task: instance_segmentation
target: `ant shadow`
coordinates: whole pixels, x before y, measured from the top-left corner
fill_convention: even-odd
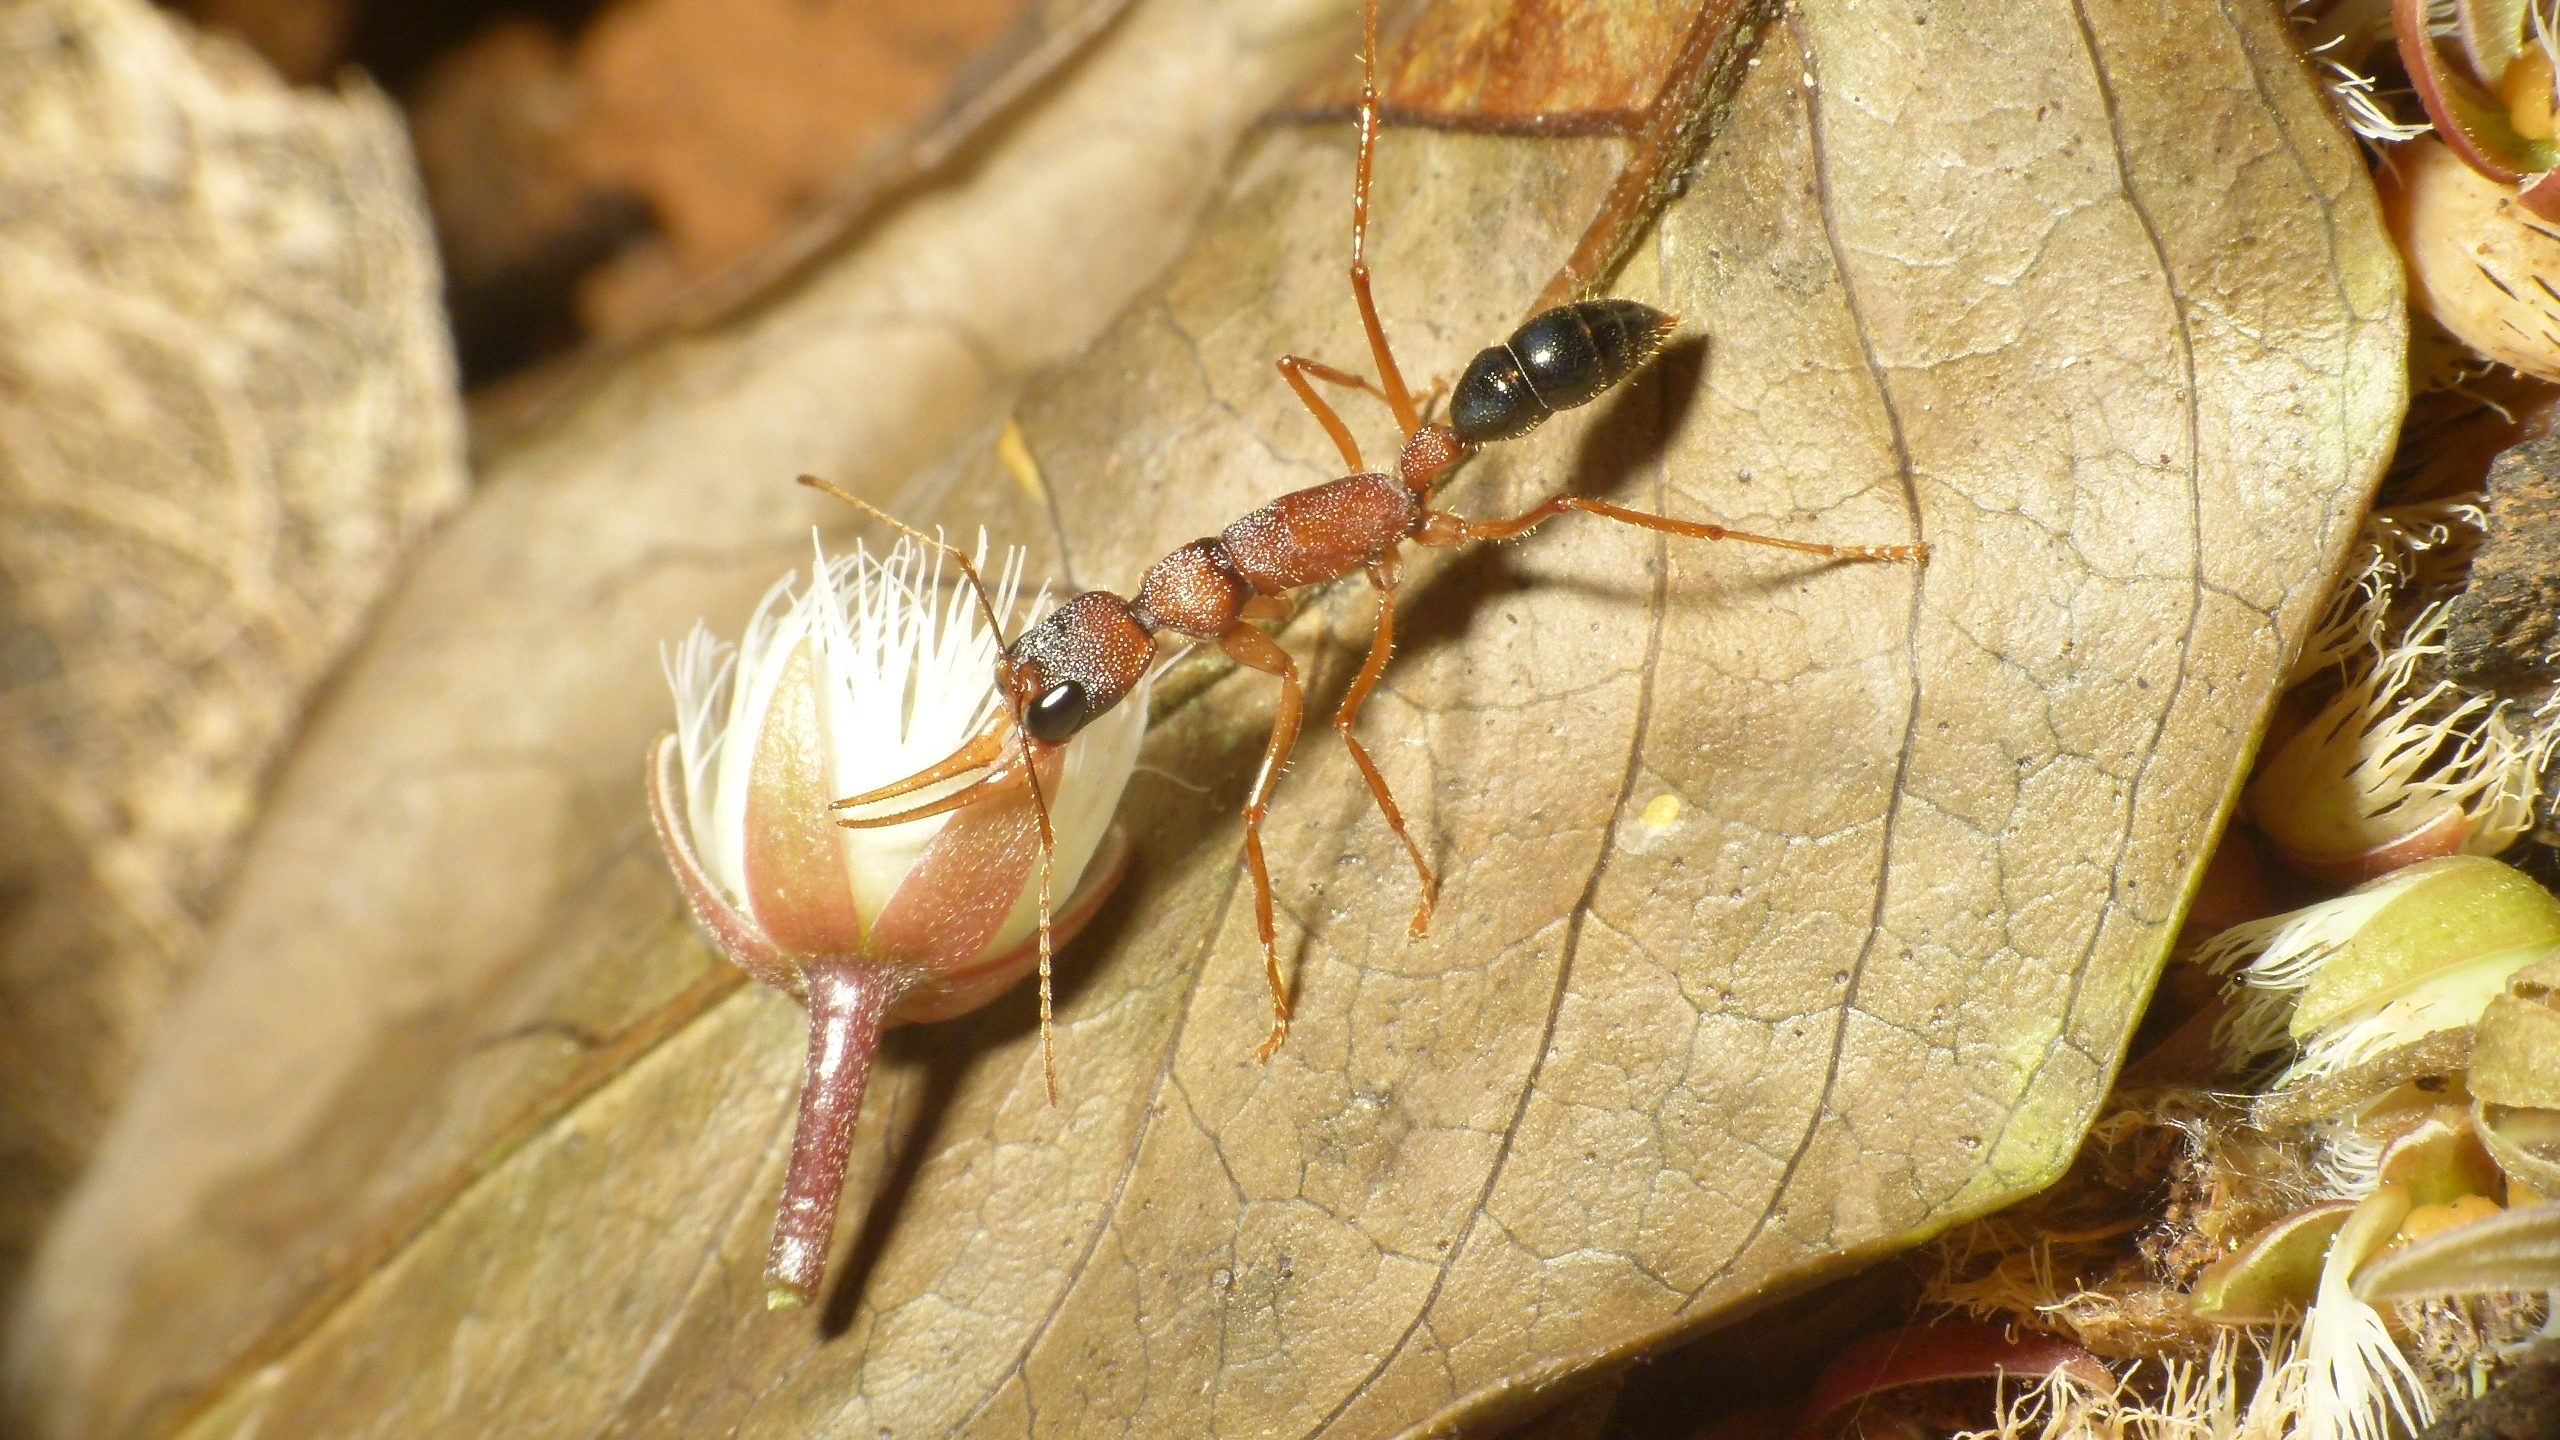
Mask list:
[[[1571,494],[1606,499],[1621,493],[1637,475],[1659,465],[1703,391],[1709,359],[1708,338],[1700,336],[1675,341],[1605,409],[1581,439],[1565,489]],[[1399,653],[1424,654],[1465,638],[1486,603],[1516,591],[1564,589],[1587,595],[1640,601],[1651,587],[1618,576],[1530,574],[1521,567],[1511,546],[1481,543],[1468,548],[1398,598]],[[1777,589],[1806,574],[1851,562],[1807,557],[1804,566],[1786,575],[1751,580],[1737,571],[1730,587],[1733,591]],[[1714,552],[1717,542],[1665,537],[1678,554],[1683,546]],[[1598,516],[1557,517],[1566,524],[1612,523]],[[1651,581],[1650,565],[1636,580]]]
[[[1037,988],[1025,984],[974,1014],[925,1026],[905,1026],[883,1036],[878,1062],[902,1068],[920,1068],[924,1074],[909,1115],[899,1116],[893,1153],[870,1193],[858,1228],[834,1274],[818,1326],[823,1340],[837,1340],[849,1330],[875,1272],[904,1219],[924,1165],[944,1132],[950,1109],[968,1079],[996,1050],[1038,1029]],[[1114,950],[1138,910],[1139,870],[1134,861],[1128,875],[1071,942],[1060,948],[1053,970],[1053,993],[1060,1010],[1094,981],[1099,969],[1080,957]]]
[[[1611,398],[1581,439],[1565,487],[1573,494],[1614,499],[1639,475],[1659,464],[1702,392],[1709,359],[1709,340],[1702,335],[1676,339],[1620,394]],[[1426,654],[1464,639],[1486,603],[1505,595],[1533,589],[1575,588],[1586,593],[1636,598],[1639,592],[1611,579],[1526,574],[1509,546],[1488,543],[1470,546],[1399,599],[1399,652],[1409,655]],[[1588,516],[1567,517],[1594,524]]]
[[[1639,475],[1659,465],[1702,391],[1710,349],[1706,337],[1693,335],[1670,344],[1634,382],[1607,401],[1581,439],[1572,462],[1567,489],[1576,494],[1608,498],[1624,491]],[[1531,573],[1508,546],[1487,543],[1460,550],[1426,578],[1398,592],[1396,655],[1404,661],[1465,640],[1485,606],[1515,592],[1573,587],[1585,593],[1638,601],[1649,596],[1650,584],[1632,586],[1619,576],[1592,578]],[[1305,697],[1308,728],[1300,743],[1324,735],[1368,652],[1369,631],[1341,629],[1322,643],[1307,670]],[[1284,953],[1284,970],[1296,990],[1317,936],[1301,923],[1296,944]],[[1372,801],[1363,791],[1345,801],[1353,815],[1371,809]]]

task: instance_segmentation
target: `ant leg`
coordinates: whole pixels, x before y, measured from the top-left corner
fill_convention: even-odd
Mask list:
[[[1290,355],[1277,360],[1276,367],[1337,446],[1347,465],[1349,475],[1367,471],[1356,442],[1349,429],[1332,407],[1319,396],[1307,379],[1309,374],[1334,384],[1367,392],[1385,399],[1385,395],[1367,379],[1306,358]]]
[[[1303,712],[1303,694],[1294,662],[1283,648],[1260,631],[1240,622],[1219,638],[1220,647],[1239,664],[1277,677],[1281,684],[1281,700],[1266,751],[1245,807],[1245,854],[1256,888],[1256,916],[1273,1006],[1273,1030],[1256,1054],[1256,1060],[1266,1062],[1286,1038],[1291,1016],[1290,1001],[1278,962],[1274,900],[1260,834],[1272,789],[1296,742]]]
[[[1420,880],[1420,898],[1408,934],[1418,938],[1427,932],[1436,899],[1437,882],[1377,766],[1353,733],[1361,707],[1381,676],[1393,649],[1395,593],[1399,580],[1397,561],[1392,553],[1367,571],[1379,597],[1379,614],[1371,648],[1333,723],[1395,834],[1407,850]]]
[[[1422,545],[1445,548],[1480,541],[1513,540],[1566,511],[1580,511],[1648,529],[1699,539],[1743,541],[1843,561],[1926,562],[1930,548],[1924,543],[1885,545],[1832,545],[1743,532],[1708,523],[1685,521],[1625,508],[1581,496],[1567,494],[1554,497],[1512,518],[1489,521],[1471,521],[1447,512],[1428,512],[1414,539]]]
[[[1351,284],[1389,405],[1404,437],[1411,438],[1421,426],[1419,411],[1402,376],[1384,332],[1371,289],[1370,272],[1365,260],[1365,243],[1375,143],[1379,122],[1376,68],[1379,34],[1376,0],[1364,0],[1363,86],[1360,105],[1358,151],[1353,202],[1352,256],[1349,271]]]

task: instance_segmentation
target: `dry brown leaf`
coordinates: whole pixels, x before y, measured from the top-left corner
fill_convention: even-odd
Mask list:
[[[579,37],[575,62],[586,101],[567,143],[579,169],[600,184],[648,196],[657,221],[685,266],[698,271],[744,256],[859,161],[886,130],[931,105],[948,87],[951,70],[1019,17],[1023,0],[640,0],[608,9]]]
[[[700,611],[731,618],[790,557],[794,469],[833,470],[918,518],[1055,541],[1049,563],[1083,583],[1128,584],[1144,560],[1337,463],[1267,366],[1284,349],[1355,363],[1362,352],[1340,273],[1351,137],[1336,113],[1271,124],[1229,158],[1224,142],[1315,41],[1327,66],[1348,63],[1340,5],[1145,4],[979,165],[752,324],[662,348],[519,448],[405,594],[292,774],[209,971],[45,1262],[10,1374],[47,1433],[342,1434],[1376,1434],[1495,1428],[1546,1407],[1554,1385],[2010,1198],[2058,1174],[2101,1093],[2270,697],[2385,454],[2401,401],[2399,276],[2357,158],[2260,5],[1809,4],[1773,29],[1720,138],[1617,282],[1705,333],[1627,395],[1473,465],[1452,498],[1478,515],[1526,503],[1570,477],[1627,501],[1786,533],[1937,545],[1929,569],[1814,567],[1567,520],[1532,543],[1414,569],[1400,658],[1363,725],[1448,881],[1434,935],[1404,940],[1412,881],[1337,744],[1310,737],[1269,829],[1302,1006],[1289,1048],[1254,1066],[1264,1007],[1232,816],[1270,711],[1267,684],[1193,665],[1167,699],[1129,807],[1141,854],[1128,888],[1069,957],[1060,998],[1063,1109],[1046,1107],[1028,1000],[893,1040],[857,1144],[839,1286],[821,1323],[762,1312],[758,1271],[800,1057],[795,1011],[712,970],[645,842],[633,776],[664,711],[645,652]],[[1444,375],[1514,322],[1610,192],[1622,139],[1394,129],[1381,154],[1374,262],[1409,370]],[[990,408],[993,383],[1115,306],[1213,166],[1227,185],[1188,254],[1082,358],[1032,384],[1018,415],[1054,493],[1024,494],[977,434],[952,464],[905,476]],[[1324,704],[1348,680],[1370,607],[1347,587],[1290,630]]]
[[[292,736],[307,698],[356,635],[403,549],[463,495],[461,426],[430,241],[398,117],[369,86],[337,94],[291,92],[236,45],[192,43],[184,26],[139,0],[37,0],[0,12],[0,897],[0,1296],[11,1290],[41,1218],[93,1147],[162,1002],[193,956],[273,762]]]

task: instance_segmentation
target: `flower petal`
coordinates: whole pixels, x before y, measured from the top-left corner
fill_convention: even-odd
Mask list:
[[[955,811],[919,856],[880,915],[870,938],[870,951],[876,958],[910,964],[932,975],[957,969],[979,958],[994,941],[1029,884],[1035,883],[1040,851],[1039,821],[1029,788],[1025,786]],[[1062,751],[1052,751],[1037,762],[1044,792],[1055,796],[1065,759]],[[1077,876],[1060,864],[1053,878],[1059,889],[1071,889]]]
[[[677,811],[674,798],[679,787],[668,780],[678,763],[679,741],[673,734],[662,737],[650,756],[646,787],[653,823],[665,855],[694,916],[723,955],[763,984],[797,995],[803,986],[797,971],[754,923],[732,906],[723,890],[705,871],[693,845],[687,819]]]
[[[2257,1323],[2274,1321],[2305,1309],[2315,1297],[2327,1250],[2356,1207],[2355,1200],[2338,1200],[2314,1205],[2269,1224],[2235,1252],[2210,1264],[2192,1286],[2190,1303],[2199,1316],[2221,1323]]]
[[[831,795],[826,734],[822,725],[812,645],[795,645],[775,686],[758,733],[746,799],[744,868],[749,905],[762,928],[784,950],[806,955],[851,955],[863,951],[863,936],[841,835],[827,808]]]
[[[2446,143],[2470,166],[2491,179],[2510,184],[2552,169],[2560,156],[2551,142],[2530,140],[2518,133],[2505,109],[2484,87],[2496,84],[2504,75],[2472,76],[2451,63],[2429,25],[2427,0],[2395,0],[2394,21],[2403,60],[2418,96]],[[2476,0],[2472,8],[2494,11],[2507,8],[2493,0]],[[2474,32],[2484,36],[2494,23],[2484,29],[2475,21]]]
[[[961,969],[918,984],[902,998],[895,1023],[929,1023],[968,1013],[1016,987],[1038,964],[1038,943],[1036,934]],[[1053,945],[1062,952],[1100,909],[1126,873],[1132,849],[1125,831],[1114,827],[1085,868],[1080,886],[1060,904],[1053,916]]]
[[[2009,1377],[2032,1380],[2066,1372],[2093,1390],[2112,1390],[2116,1378],[2088,1350],[2057,1337],[2035,1332],[2013,1333],[1996,1325],[1949,1319],[1867,1336],[1844,1347],[1816,1380],[1801,1413],[1797,1434],[1822,1434],[1837,1413],[1903,1387],[1949,1381]]]
[[[2397,1251],[2380,1256],[2356,1271],[2351,1282],[2354,1292],[2368,1303],[2435,1297],[2508,1293],[2560,1288],[2560,1205],[2536,1205],[2495,1214],[2414,1242]]]

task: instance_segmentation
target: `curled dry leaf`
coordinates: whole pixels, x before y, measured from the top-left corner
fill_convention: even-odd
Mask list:
[[[2560,956],[2521,970],[2507,981],[2507,993],[2489,1000],[2479,1020],[2477,1044],[2470,1076],[2471,1093],[2483,1100],[2497,1105],[2560,1110]]]
[[[170,989],[199,951],[216,896],[308,697],[355,638],[403,550],[464,492],[460,415],[430,240],[399,118],[369,86],[337,94],[292,91],[235,45],[192,41],[184,25],[142,0],[35,0],[0,11],[0,832],[0,1296],[12,1290],[39,1221],[86,1159]]]
[[[2267,1323],[2301,1313],[2312,1301],[2330,1245],[2355,1208],[2355,1200],[2336,1200],[2308,1207],[2266,1227],[2235,1252],[2209,1266],[2196,1280],[2191,1296],[2194,1309],[2206,1318],[2225,1323]]]
[[[841,1276],[817,1330],[764,1315],[756,1279],[799,1059],[799,1016],[778,997],[726,993],[649,856],[632,773],[661,709],[646,648],[711,606],[741,613],[799,519],[789,474],[835,470],[911,519],[1047,541],[1059,576],[1101,585],[1339,463],[1268,367],[1284,351],[1356,365],[1363,350],[1341,275],[1352,138],[1337,108],[1290,111],[1225,151],[1299,37],[1334,86],[1352,57],[1347,6],[1143,4],[951,192],[926,199],[751,325],[654,352],[517,449],[411,590],[297,769],[205,985],[46,1262],[12,1372],[51,1433],[455,1433],[541,1422],[562,1433],[1341,1434],[1499,1428],[1560,1382],[2004,1201],[2058,1173],[2098,1100],[2278,684],[2379,470],[2402,399],[2400,276],[2356,155],[2262,7],[1807,3],[1768,30],[1702,166],[1681,174],[1682,115],[1630,142],[1609,119],[1722,51],[1660,24],[1567,107],[1487,126],[1500,85],[1405,93],[1381,152],[1372,264],[1409,370],[1447,376],[1519,316],[1616,197],[1675,196],[1633,240],[1618,288],[1688,322],[1654,380],[1476,463],[1452,499],[1490,515],[1577,481],[1623,502],[1809,537],[1935,544],[1927,570],[1813,566],[1585,524],[1410,572],[1397,663],[1362,723],[1447,881],[1433,935],[1407,942],[1412,879],[1338,745],[1306,745],[1267,830],[1301,1002],[1289,1047],[1253,1065],[1266,1012],[1233,815],[1271,715],[1267,685],[1194,663],[1168,676],[1133,800],[1139,860],[1061,974],[1061,1110],[1046,1108],[1028,997],[891,1043],[857,1140]],[[1018,418],[1048,485],[1034,494],[972,438],[955,465],[898,481],[990,403],[963,336],[1017,364],[1122,285],[1178,187],[1128,160],[1149,143],[1226,178],[1189,251],[1088,353],[1031,385]],[[1289,630],[1324,706],[1348,681],[1371,611],[1348,589]],[[1457,37],[1388,73],[1479,74],[1516,30],[1494,17],[1408,32]],[[420,924],[319,911],[297,860],[326,856]],[[311,976],[354,974],[312,1023]],[[1631,153],[1669,168],[1612,181]]]
[[[1844,1347],[1818,1377],[1806,1399],[1793,1435],[1799,1440],[1814,1440],[1841,1432],[1833,1426],[1843,1411],[1872,1405],[1890,1412],[1893,1402],[1883,1398],[1898,1390],[1967,1381],[1995,1380],[2032,1385],[2054,1374],[2066,1374],[2082,1385],[2102,1391],[2113,1388],[2115,1378],[2097,1357],[2076,1344],[2045,1333],[2016,1333],[2002,1326],[1971,1320],[1944,1320],[1866,1336]]]
[[[2544,1291],[2560,1286],[2560,1204],[2534,1204],[2511,1211],[2492,1210],[2483,1218],[2444,1230],[2377,1258],[2358,1271],[2353,1281],[2356,1293],[2370,1303],[2442,1296]]]

